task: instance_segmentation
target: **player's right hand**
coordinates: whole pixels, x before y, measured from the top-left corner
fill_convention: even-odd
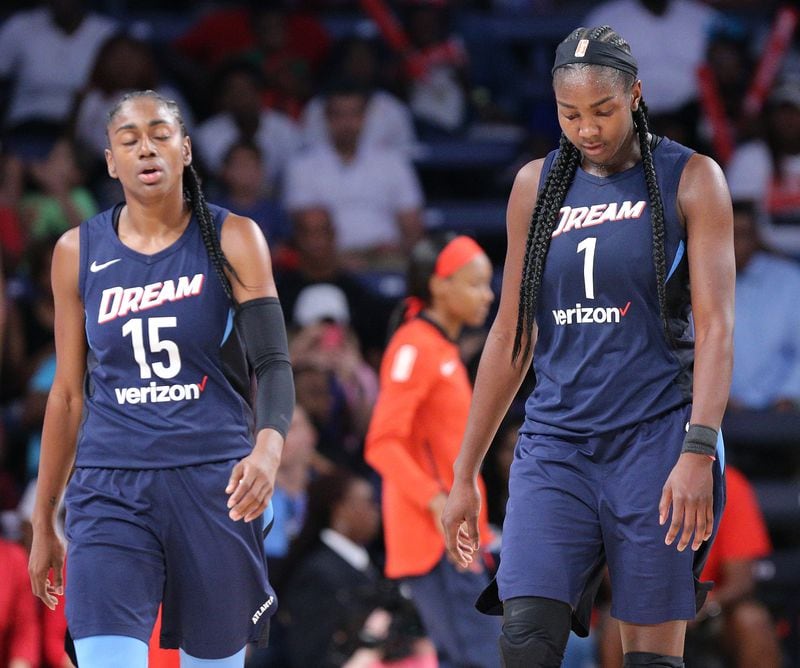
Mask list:
[[[29,573],[33,594],[41,599],[49,609],[54,610],[59,601],[56,597],[63,595],[63,571],[65,548],[53,528],[34,530],[29,563]]]
[[[456,480],[449,494],[442,516],[442,522],[448,556],[453,563],[463,568],[468,568],[478,550],[480,543],[478,524],[478,519],[481,503],[480,494],[476,480],[468,481]]]

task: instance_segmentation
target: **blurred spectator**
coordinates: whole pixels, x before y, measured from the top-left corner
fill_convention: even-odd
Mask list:
[[[754,41],[748,26],[744,21],[725,15],[720,15],[712,22],[705,61],[700,71],[702,115],[700,130],[705,143],[712,147],[713,155],[723,166],[729,161],[737,141],[752,136],[754,121],[745,116],[743,106],[754,71],[754,54],[751,50]]]
[[[259,68],[265,78],[263,100],[266,105],[296,118],[300,115],[303,106],[313,93],[311,89],[317,73],[327,54],[330,40],[321,22],[313,15],[283,8],[283,3],[251,0],[242,7],[225,7],[214,10],[203,17],[175,42],[175,48],[196,65],[194,71],[184,68],[198,94],[207,90],[203,77],[232,56],[244,55]]]
[[[3,364],[3,397],[7,399],[20,395],[26,387],[29,379],[42,360],[54,352],[54,311],[52,289],[50,281],[50,267],[56,238],[46,237],[33,243],[27,252],[28,274],[15,277],[9,282],[5,344]]]
[[[12,90],[4,124],[5,129],[21,129],[22,123],[46,122],[65,123],[72,108],[75,95],[86,83],[97,52],[103,42],[115,29],[114,22],[87,10],[83,0],[48,0],[42,7],[13,14],[0,28],[0,79],[12,79]]]
[[[61,136],[43,158],[31,160],[26,169],[31,188],[27,189],[20,202],[20,213],[24,227],[34,239],[60,235],[68,229],[93,216],[98,210],[92,194],[83,184],[84,176],[76,158],[74,145],[70,139]]]
[[[727,177],[732,196],[736,199],[749,199],[757,202],[760,215],[759,222],[764,240],[775,248],[800,256],[800,78],[783,81],[771,94],[765,112],[765,139],[753,141],[743,145],[735,152],[726,170]]]
[[[394,302],[387,298],[376,297],[364,286],[363,279],[343,267],[336,246],[336,234],[329,211],[322,207],[313,206],[293,212],[292,220],[292,236],[293,258],[282,266],[277,261],[275,278],[287,323],[292,321],[295,303],[301,290],[312,284],[325,283],[335,285],[345,294],[352,325],[368,360],[379,359],[386,341],[386,327]]]
[[[330,373],[337,387],[343,394],[349,418],[349,438],[354,438],[360,443],[366,433],[378,390],[377,373],[365,361],[360,351],[360,344],[350,325],[350,312],[345,293],[335,285],[320,282],[304,288],[297,296],[292,321],[299,329],[292,337],[290,344],[290,354],[293,363],[325,370]]]
[[[780,668],[783,664],[775,627],[765,606],[755,598],[754,564],[756,560],[769,555],[772,549],[767,529],[753,487],[741,472],[732,466],[726,465],[726,505],[715,541],[701,577],[702,581],[713,581],[715,585],[697,619],[700,625],[693,628],[691,633],[709,632],[725,650],[729,664],[742,668],[757,666],[761,668]],[[722,623],[718,627],[712,622],[716,619]]]
[[[282,591],[281,617],[287,628],[289,663],[295,668],[341,666],[360,644],[359,634],[367,619],[380,602],[380,573],[371,562],[367,547],[377,536],[380,522],[379,509],[372,486],[365,480],[346,473],[339,473],[316,480],[310,485],[307,519],[302,531],[292,546],[288,563],[288,579]]]
[[[410,110],[404,102],[385,90],[381,89],[380,76],[381,64],[376,41],[356,37],[347,39],[339,46],[340,54],[333,71],[333,78],[350,82],[365,91],[368,97],[363,130],[359,139],[359,146],[390,147],[411,155],[416,139]],[[325,95],[316,95],[306,106],[303,115],[304,142],[310,146],[331,143],[325,113]]]
[[[332,146],[319,146],[297,157],[289,166],[285,186],[285,202],[290,213],[314,206],[323,206],[331,211],[339,245],[346,264],[363,267],[393,264],[400,266],[405,262],[404,251],[410,248],[422,233],[421,209],[423,202],[422,192],[412,165],[403,154],[393,149],[359,145],[365,121],[368,97],[362,90],[342,89],[327,94],[325,110]]]
[[[305,520],[307,500],[307,489],[311,476],[317,438],[317,434],[306,411],[300,406],[296,406],[291,424],[285,440],[272,498],[273,510],[273,524],[265,540],[265,550],[269,561],[271,577],[278,578],[289,550],[290,543],[298,534]]]
[[[289,236],[289,225],[288,216],[276,200],[270,196],[269,182],[264,165],[265,160],[261,149],[253,141],[241,140],[232,144],[226,153],[218,176],[220,189],[214,200],[217,204],[237,214],[251,218],[258,224],[269,244],[273,257]]]
[[[737,275],[736,282],[736,324],[734,334],[734,365],[729,407],[760,410],[800,410],[800,314],[797,307],[800,293],[800,265],[766,250],[760,241],[756,221],[756,212],[753,203],[736,201],[734,205],[734,245]]]
[[[16,268],[21,258],[28,238],[27,231],[23,229],[19,216],[19,204],[23,193],[24,173],[24,167],[22,161],[17,157],[6,152],[0,151],[0,258],[3,262],[3,269],[8,274],[12,273]]]
[[[265,171],[273,185],[278,179],[286,163],[300,145],[300,133],[294,122],[284,114],[262,107],[261,92],[263,88],[263,79],[257,67],[244,61],[235,61],[227,64],[218,72],[215,90],[219,91],[217,98],[219,107],[216,114],[199,125],[194,134],[195,147],[207,169],[216,174],[220,173],[225,155],[235,143],[242,141],[252,142],[260,148]]]
[[[36,600],[31,591],[28,575],[27,557],[23,547],[0,538],[0,572],[3,576],[0,580],[0,665],[10,668],[40,668],[41,630],[36,611]]]
[[[79,97],[74,120],[76,141],[85,152],[89,153],[94,161],[102,162],[102,167],[105,172],[104,152],[108,144],[106,129],[108,111],[123,93],[139,90],[155,90],[166,98],[175,100],[183,112],[184,122],[191,136],[193,124],[188,106],[174,87],[162,83],[153,48],[146,42],[125,34],[116,34],[102,44],[94,61],[87,85]]]
[[[697,70],[706,57],[709,29],[716,12],[707,5],[696,0],[609,0],[595,7],[581,23],[589,27],[607,24],[626,37],[638,63],[640,77],[647,82],[643,89],[643,97],[650,111],[650,126],[656,132],[691,146],[695,144],[695,135],[698,118],[698,99]],[[676,41],[680,42],[680,48],[676,48]]]
[[[35,369],[26,389],[22,402],[22,413],[21,420],[22,426],[28,434],[25,462],[25,479],[30,480],[36,477],[38,470],[43,419],[48,396],[55,377],[55,354],[53,353],[42,359]]]
[[[473,605],[490,580],[480,552],[466,569],[453,564],[446,554],[441,514],[454,481],[454,467],[466,426],[472,391],[456,342],[465,326],[482,327],[494,297],[491,287],[491,262],[476,242],[468,237],[450,235],[435,239],[423,239],[414,247],[408,262],[408,297],[400,308],[401,322],[391,337],[380,366],[380,394],[371,421],[365,447],[365,460],[381,475],[387,577],[398,579],[406,586],[444,665],[492,668],[500,664],[497,640],[500,630],[499,620],[480,614]],[[484,549],[492,540],[486,509],[486,492],[481,478],[474,484],[483,501],[479,516],[475,518]]]
[[[765,606],[754,597],[753,567],[756,560],[768,555],[771,551],[769,536],[752,487],[745,477],[731,466],[726,466],[726,505],[717,534],[701,577],[702,581],[713,581],[715,585],[704,606],[687,631],[687,665],[705,666],[710,659],[707,655],[693,657],[693,652],[709,652],[714,655],[723,655],[724,666],[774,668],[779,668],[783,665],[774,625]],[[622,651],[618,623],[609,617],[602,626],[601,651],[601,667],[616,668],[622,664]]]
[[[404,20],[412,52],[406,63],[407,85],[407,98],[413,114],[422,135],[432,137],[456,133],[463,129],[468,118],[467,74],[468,54],[460,38],[449,34],[449,10],[447,3],[433,2],[410,2],[405,5]]]

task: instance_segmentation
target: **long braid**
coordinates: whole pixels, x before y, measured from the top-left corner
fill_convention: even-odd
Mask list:
[[[202,239],[209,257],[220,280],[224,291],[230,300],[235,304],[232,287],[225,270],[238,279],[236,272],[222,250],[214,222],[203,193],[200,179],[193,165],[190,164],[183,172],[183,193],[185,201],[197,219]],[[187,134],[186,127],[178,104],[174,101],[166,98],[152,90],[142,90],[124,94],[110,110],[107,117],[107,127],[124,104],[130,100],[145,97],[152,98],[165,106],[173,115],[178,123],[183,137]]]
[[[220,280],[224,291],[233,304],[237,303],[234,298],[231,284],[224,270],[226,270],[236,277],[235,271],[222,250],[219,237],[212,216],[208,207],[200,184],[200,180],[194,166],[190,164],[184,171],[183,180],[184,197],[197,219],[202,239],[209,257]]]
[[[644,172],[648,193],[652,226],[653,246],[652,250],[657,286],[657,294],[660,314],[665,335],[672,346],[675,347],[675,342],[668,325],[667,314],[666,281],[665,216],[663,203],[655,169],[650,141],[647,114],[647,108],[643,100],[640,100],[638,108],[634,113],[634,120],[638,134]]]
[[[537,200],[528,231],[520,289],[518,318],[511,360],[516,361],[522,352],[524,358],[529,355],[537,302],[547,255],[552,235],[558,220],[559,213],[581,158],[579,150],[562,134],[560,140],[559,151]],[[645,104],[640,100],[639,108],[634,114],[634,121],[638,134],[651,209],[653,245],[653,258],[656,275],[659,306],[665,334],[669,342],[674,346],[674,339],[668,327],[666,290],[665,215],[648,138],[647,114]],[[586,39],[603,41],[630,53],[630,45],[608,25],[591,28],[577,28],[563,42],[568,42]],[[634,84],[633,77],[625,72],[604,68],[619,77],[621,83],[629,88]],[[594,65],[566,65],[565,68],[599,67]]]
[[[561,207],[574,176],[580,159],[580,153],[562,133],[558,152],[537,201],[528,230],[519,299],[519,310],[512,357],[515,361],[522,351],[524,359],[529,355],[531,347],[531,337],[536,311],[536,305],[544,271],[545,262],[553,232],[557,224]],[[523,337],[525,341],[524,353],[522,347]]]

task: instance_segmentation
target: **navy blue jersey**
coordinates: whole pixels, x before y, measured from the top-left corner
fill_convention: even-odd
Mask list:
[[[244,349],[233,327],[232,307],[205,249],[197,222],[194,216],[179,239],[158,253],[146,255],[125,246],[117,235],[114,222],[116,207],[83,222],[80,229],[80,263],[79,288],[85,311],[88,352],[83,423],[78,438],[76,466],[144,469],[175,467],[239,458],[251,452],[252,412],[249,403],[249,374]],[[228,212],[210,205],[218,234]]]
[[[538,383],[526,404],[524,433],[569,436],[587,436],[617,430],[658,415],[691,401],[693,351],[685,228],[680,224],[677,208],[677,191],[681,174],[693,151],[665,138],[652,150],[665,212],[668,322],[677,346],[669,346],[659,311],[654,263],[650,207],[642,163],[607,177],[596,177],[579,168],[562,207],[546,261],[536,315],[538,334],[533,361]],[[545,159],[540,187],[553,162],[555,151]]]

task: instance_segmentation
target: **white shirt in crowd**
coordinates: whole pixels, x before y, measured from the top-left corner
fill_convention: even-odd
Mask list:
[[[118,29],[114,21],[88,12],[77,30],[70,34],[65,33],[52,21],[49,10],[43,8],[13,14],[0,28],[0,78],[13,78],[14,86],[5,124],[11,126],[32,119],[56,122],[64,122],[71,111],[75,95],[88,81],[99,47]]]
[[[298,150],[301,144],[301,136],[299,128],[287,115],[273,110],[264,109],[261,113],[259,125],[254,140],[262,153],[266,172],[273,181],[282,173],[292,155]],[[195,147],[207,168],[217,174],[222,167],[227,151],[240,139],[239,131],[231,114],[225,112],[213,116],[196,127],[194,137]]]
[[[639,67],[639,76],[643,83],[643,97],[652,113],[662,113],[676,110],[698,97],[697,68],[705,59],[709,26],[716,14],[712,8],[694,0],[671,0],[664,14],[659,16],[647,11],[639,0],[614,0],[597,6],[580,24],[589,27],[609,25],[628,42]]]
[[[416,137],[410,111],[404,103],[390,93],[379,90],[370,95],[360,140],[361,145],[384,148],[394,148],[410,156],[416,142]],[[302,123],[304,143],[309,147],[330,144],[325,113],[325,96],[318,96],[311,99],[304,110]]]
[[[284,183],[285,206],[290,212],[316,206],[325,207],[331,212],[340,249],[346,251],[366,250],[383,245],[398,245],[402,236],[397,223],[397,215],[421,208],[423,204],[423,194],[415,172],[409,160],[400,151],[362,146],[352,161],[346,164],[332,148],[324,144],[301,154],[289,164]]]

